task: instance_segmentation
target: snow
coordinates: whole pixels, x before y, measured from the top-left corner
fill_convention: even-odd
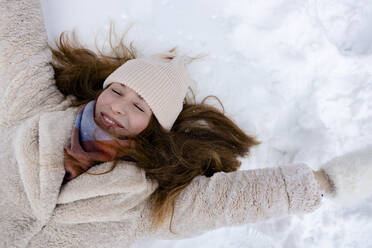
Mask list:
[[[71,31],[74,27],[83,44],[94,50],[94,37],[99,36],[98,45],[106,37],[110,20],[114,21],[117,33],[125,30],[130,24],[134,24],[129,32],[127,41],[132,41],[142,56],[165,51],[175,46],[183,53],[192,56],[208,54],[203,60],[192,62],[189,67],[191,75],[195,82],[193,86],[199,101],[209,94],[216,95],[223,103],[227,115],[237,122],[240,127],[248,133],[257,137],[263,143],[253,150],[250,157],[242,159],[242,169],[273,167],[298,162],[305,162],[315,170],[322,164],[333,157],[372,143],[372,7],[372,0],[277,0],[255,1],[237,0],[233,1],[217,0],[160,1],[148,0],[113,0],[97,1],[87,0],[73,1],[41,0],[50,44],[63,31]],[[144,240],[137,243],[135,248],[150,247],[156,248],[209,247],[266,247],[372,247],[372,199],[352,208],[336,205],[325,198],[319,210],[312,213],[271,220],[266,222],[227,228],[221,228],[190,239],[166,241],[158,240]],[[211,98],[206,102],[217,105]]]

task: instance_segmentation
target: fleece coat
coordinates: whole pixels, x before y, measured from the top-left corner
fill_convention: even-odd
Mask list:
[[[0,175],[0,247],[25,248],[46,248],[98,247],[102,248],[129,247],[137,240],[148,237],[163,239],[179,239],[199,235],[209,230],[222,227],[252,223],[290,215],[311,212],[318,208],[322,200],[322,191],[315,178],[312,169],[304,164],[294,164],[286,166],[253,170],[240,170],[229,173],[220,172],[211,177],[199,176],[194,178],[190,185],[182,191],[176,202],[171,233],[169,229],[170,218],[166,219],[165,225],[156,232],[150,232],[151,212],[149,197],[158,187],[157,183],[146,178],[144,171],[136,167],[133,162],[121,161],[112,172],[102,175],[91,175],[84,173],[61,187],[65,172],[63,160],[64,146],[69,145],[78,108],[69,107],[73,99],[62,95],[55,86],[53,68],[47,63],[52,60],[52,55],[47,46],[47,37],[39,0],[0,0]],[[113,165],[111,160],[91,168],[89,172],[95,173],[107,171]]]

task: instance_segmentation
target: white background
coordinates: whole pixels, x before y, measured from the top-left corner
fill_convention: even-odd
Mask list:
[[[256,136],[263,144],[253,149],[250,157],[242,159],[242,169],[272,167],[299,162],[305,162],[314,169],[333,157],[372,143],[372,0],[366,0],[270,0],[260,1],[238,0],[234,1],[218,0],[159,1],[151,0],[88,0],[41,0],[50,44],[57,39],[62,31],[71,31],[75,28],[81,42],[93,50],[95,36],[99,45],[107,37],[110,20],[114,22],[118,34],[122,33],[128,26],[134,24],[128,33],[127,41],[132,41],[141,55],[150,55],[178,46],[181,53],[189,55],[208,54],[206,58],[189,65],[190,73],[195,82],[193,86],[198,101],[211,94],[217,96],[223,103],[227,115],[249,134]],[[229,228],[222,228],[191,239],[171,241],[144,240],[136,244],[135,248],[150,247],[154,248],[245,247],[338,247],[372,247],[372,199],[352,208],[336,205],[326,198],[318,210],[309,214],[292,216],[260,223]],[[211,98],[208,103],[218,106]]]

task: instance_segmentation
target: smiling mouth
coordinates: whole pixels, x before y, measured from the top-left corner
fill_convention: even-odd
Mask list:
[[[106,121],[106,119],[104,118],[110,119],[102,113],[101,114],[101,120],[105,126],[109,128],[110,127],[112,127],[123,128],[115,122],[114,123],[114,124],[110,122]]]

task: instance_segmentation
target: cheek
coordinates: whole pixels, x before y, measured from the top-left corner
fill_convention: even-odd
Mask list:
[[[134,128],[137,133],[138,133],[145,129],[147,127],[149,120],[148,122],[146,118],[140,117],[142,118],[135,119],[137,120],[133,122],[133,130]]]
[[[106,102],[108,102],[106,101],[110,98],[107,96],[107,92],[104,92],[98,97],[97,102],[98,104],[102,104]]]
[[[110,97],[104,92],[97,98],[96,103],[96,109],[98,109],[99,111],[103,108],[101,107],[104,106],[110,103]]]
[[[95,114],[96,114],[101,111],[101,109],[102,101],[100,97],[96,100],[95,107]]]
[[[96,110],[98,107],[99,109],[102,104],[102,94],[97,98],[96,103]]]

